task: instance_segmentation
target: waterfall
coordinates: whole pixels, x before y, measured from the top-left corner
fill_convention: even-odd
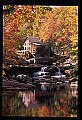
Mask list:
[[[45,72],[47,69],[47,67],[42,67],[41,70],[41,72]]]
[[[55,71],[55,76],[53,77],[58,78],[66,78],[66,75],[64,75],[60,72],[60,68],[58,67],[56,67],[58,71],[56,73]]]
[[[63,74],[60,72],[60,68],[58,67],[56,67],[58,71],[54,74],[57,75],[59,76]]]
[[[41,71],[35,72],[33,73],[34,77],[49,77],[50,75],[48,71],[47,73],[47,67],[41,67]]]

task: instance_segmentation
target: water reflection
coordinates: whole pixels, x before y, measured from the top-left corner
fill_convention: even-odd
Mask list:
[[[78,97],[76,93],[77,93],[77,89],[75,89],[69,88],[69,90],[62,88],[64,89],[58,90],[48,91],[44,91],[38,90],[40,91],[35,90],[31,91],[26,91],[14,92],[14,91],[7,93],[3,93],[2,100],[2,115],[5,116],[3,115],[12,116],[22,116],[39,117],[70,117],[77,116],[78,100],[77,102]]]
[[[36,108],[39,106],[38,103],[35,98],[35,90],[33,91],[24,92],[20,92],[19,91],[18,96],[21,96],[22,100],[22,101],[27,109],[32,109],[33,107]]]
[[[78,97],[77,87],[73,87],[71,90],[72,94],[72,96],[77,97]]]

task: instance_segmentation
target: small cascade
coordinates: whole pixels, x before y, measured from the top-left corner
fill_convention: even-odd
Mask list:
[[[39,78],[42,77],[40,78],[44,77],[43,78],[47,77],[50,78],[50,77],[50,73],[47,71],[47,67],[42,67],[41,70],[42,71],[34,72],[33,76],[34,74],[34,78]],[[51,75],[51,77],[58,78],[66,78],[66,76],[62,74],[59,67],[58,66],[54,66],[58,69],[57,70],[54,74],[52,77]]]
[[[60,68],[58,67],[56,67],[58,71],[56,72],[55,73],[56,76],[59,76],[63,74],[60,72]]]
[[[57,69],[57,73],[56,71],[54,76],[51,77],[56,78],[66,78],[66,76],[62,74],[59,67],[55,66]]]
[[[34,72],[33,76],[34,74],[34,77],[49,77],[50,75],[48,71],[47,73],[47,67],[43,67],[42,66],[41,71],[37,72]]]
[[[41,70],[41,72],[47,72],[47,67],[42,67]]]

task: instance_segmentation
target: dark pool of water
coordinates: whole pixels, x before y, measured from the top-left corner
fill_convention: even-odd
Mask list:
[[[27,90],[23,91],[7,91],[2,93],[2,115],[5,116],[22,116],[39,117],[77,117],[78,101],[77,88],[70,88],[69,86],[69,89],[64,89],[64,88],[60,90],[46,91],[35,90],[25,91]]]

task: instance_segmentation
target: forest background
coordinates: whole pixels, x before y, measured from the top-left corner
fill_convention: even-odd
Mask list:
[[[69,56],[70,60],[71,60],[77,63],[78,57],[78,6],[63,6],[51,8],[50,6],[36,5],[13,5],[15,6],[9,5],[3,5],[3,68],[7,68],[8,63],[9,64],[14,64],[12,65],[18,64],[17,56],[16,51],[20,49],[24,42],[26,37],[28,36],[39,37],[40,41],[44,42],[45,43],[51,43],[54,53],[62,55],[66,55]]]

